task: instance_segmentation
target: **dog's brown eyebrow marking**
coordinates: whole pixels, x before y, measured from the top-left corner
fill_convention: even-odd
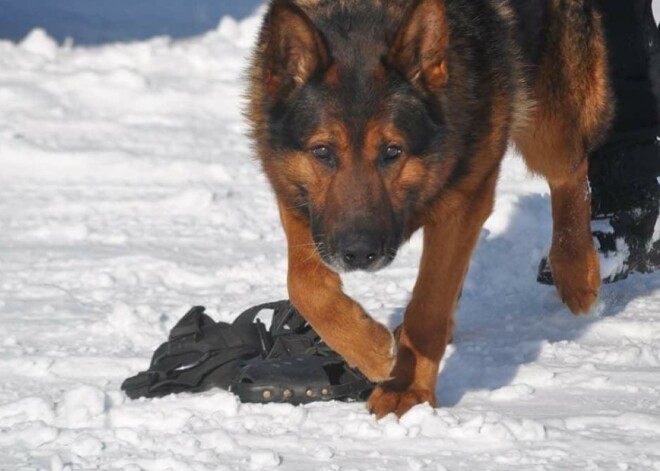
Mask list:
[[[364,134],[363,145],[363,153],[371,159],[377,159],[379,156],[379,152],[384,146],[395,145],[406,147],[407,143],[404,135],[399,132],[394,125],[383,118],[375,118],[367,123]]]
[[[352,145],[349,132],[347,126],[341,121],[332,117],[328,117],[323,120],[321,124],[307,139],[307,146],[310,148],[319,145],[326,145],[331,146],[337,150],[340,154],[345,154],[349,153]]]

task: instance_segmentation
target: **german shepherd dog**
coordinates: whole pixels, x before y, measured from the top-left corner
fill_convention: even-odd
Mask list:
[[[590,233],[590,206],[586,156],[606,132],[612,116],[612,101],[601,21],[592,0],[271,0],[251,65],[248,114],[256,150],[275,193],[288,245],[288,289],[291,301],[327,343],[372,380],[380,383],[369,398],[368,408],[379,417],[392,412],[400,416],[418,403],[436,404],[435,392],[439,363],[452,336],[453,316],[481,227],[492,210],[500,163],[510,141],[516,145],[531,171],[546,177],[550,187],[554,230],[549,258],[558,294],[573,313],[586,313],[595,301],[600,285],[599,264]],[[400,245],[420,228],[424,234],[423,252],[418,277],[401,326],[392,333],[343,292],[339,273],[355,270],[375,271],[391,263]]]

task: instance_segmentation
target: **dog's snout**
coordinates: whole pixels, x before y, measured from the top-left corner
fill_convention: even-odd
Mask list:
[[[366,233],[361,234],[348,234],[341,237],[338,241],[339,254],[346,267],[350,270],[363,270],[368,269],[377,264],[383,256],[383,244],[378,234]]]

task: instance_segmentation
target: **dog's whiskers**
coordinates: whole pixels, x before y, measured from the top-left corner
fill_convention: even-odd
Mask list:
[[[323,251],[322,253],[323,247],[321,242],[321,245],[317,244],[310,244],[316,246],[316,250],[311,251],[309,256],[304,260],[303,259],[303,263],[307,262],[313,258],[316,254],[318,251],[318,253],[322,258],[323,256]]]
[[[287,209],[289,209],[293,210],[302,208],[308,206],[308,204],[309,203],[305,202],[298,205],[292,206],[287,206]]]
[[[292,245],[289,247],[294,248],[300,248],[317,246],[317,244],[313,242],[312,243],[300,244]]]

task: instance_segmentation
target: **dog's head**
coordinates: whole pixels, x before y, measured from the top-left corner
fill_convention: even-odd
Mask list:
[[[387,4],[375,9],[370,2],[355,2],[356,8],[344,8],[338,2],[311,17],[290,1],[276,1],[269,12],[262,33],[259,67],[265,117],[261,148],[264,167],[281,201],[309,217],[313,239],[324,262],[336,271],[378,270],[393,260],[404,237],[409,231],[415,211],[440,190],[451,170],[440,150],[445,128],[441,92],[447,80],[446,48],[448,39],[442,0],[419,0],[407,11],[393,12]]]

